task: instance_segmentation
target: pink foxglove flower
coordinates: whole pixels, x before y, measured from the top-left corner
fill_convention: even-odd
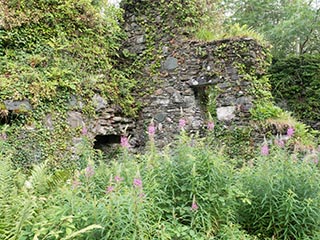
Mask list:
[[[208,130],[211,131],[213,130],[215,126],[214,122],[210,121],[209,121],[207,125]]]
[[[108,186],[106,190],[106,194],[108,194],[114,191],[114,187],[112,186]]]
[[[155,124],[150,124],[148,127],[148,132],[149,136],[154,136],[156,131],[156,129],[154,125]]]
[[[86,127],[84,125],[81,131],[82,136],[83,135],[87,135],[88,132]]]
[[[121,177],[117,175],[117,176],[114,177],[115,182],[119,182],[123,181],[123,177],[122,179]]]
[[[74,179],[72,183],[72,188],[73,190],[77,188],[81,185],[81,182],[76,179]]]
[[[279,139],[275,139],[275,141],[274,141],[277,146],[281,148],[285,147],[283,146],[285,145],[283,140]]]
[[[88,165],[86,169],[85,170],[85,176],[88,178],[92,177],[95,173],[94,169],[92,165]]]
[[[196,202],[194,200],[192,203],[191,210],[193,211],[197,211],[199,207],[198,206]]]
[[[0,140],[4,140],[4,142],[7,138],[7,137],[6,133],[0,133]]]

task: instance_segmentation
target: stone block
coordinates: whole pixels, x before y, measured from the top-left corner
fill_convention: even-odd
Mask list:
[[[163,69],[166,70],[171,71],[177,68],[178,66],[178,60],[176,58],[172,57],[168,57],[163,64]]]
[[[20,111],[22,112],[27,111],[31,111],[32,109],[32,107],[29,101],[27,100],[4,100],[3,102],[5,106],[6,110],[16,111]]]
[[[221,107],[217,108],[217,117],[219,121],[230,121],[235,118],[235,113],[236,107],[234,106],[229,106],[225,107]]]

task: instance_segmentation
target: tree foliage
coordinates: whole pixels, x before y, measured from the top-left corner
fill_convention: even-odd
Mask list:
[[[267,40],[273,45],[273,53],[275,57],[283,57],[290,53],[294,53],[298,54],[319,52],[318,46],[320,42],[319,34],[320,32],[320,18],[319,5],[317,6],[316,1],[296,0],[270,0],[266,1],[252,0],[238,1],[230,0],[226,0],[225,3],[226,12],[231,16],[228,21],[232,23],[236,22],[242,25],[248,25],[264,35]]]

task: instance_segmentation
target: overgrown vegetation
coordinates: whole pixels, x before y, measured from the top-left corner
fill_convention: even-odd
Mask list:
[[[1,100],[11,99],[16,100],[26,99],[30,100],[35,110],[43,108],[49,111],[50,106],[60,106],[68,101],[73,94],[90,105],[90,99],[95,93],[99,93],[112,103],[117,104],[123,108],[124,113],[134,114],[136,110],[131,93],[136,80],[129,78],[127,69],[121,69],[121,64],[117,56],[124,34],[119,25],[121,21],[121,10],[107,5],[103,5],[103,12],[100,6],[86,1],[30,1],[21,3],[14,1],[4,1],[2,5],[2,17],[1,48],[2,52],[1,61]]]
[[[125,37],[124,31],[120,26],[122,19],[122,10],[111,6],[102,1],[10,1],[1,1],[0,12],[1,17],[0,24],[0,101],[1,121],[0,132],[5,132],[11,144],[17,148],[16,162],[26,166],[33,162],[41,162],[50,157],[52,165],[60,167],[58,163],[71,153],[70,146],[71,137],[79,135],[81,129],[70,129],[67,123],[67,111],[74,110],[82,112],[84,116],[94,117],[95,113],[93,96],[99,94],[113,107],[121,110],[124,115],[136,116],[139,106],[132,94],[137,82],[132,76],[132,72],[139,70],[126,65],[124,55],[120,61],[119,52],[122,42]],[[32,110],[25,111],[21,109],[15,110],[12,114],[17,117],[12,122],[10,118],[10,113],[4,104],[4,100],[29,100]],[[72,164],[64,162],[64,166]]]
[[[124,1],[127,7],[133,7],[142,12],[150,9],[159,11],[160,21],[150,12],[145,19],[137,19],[145,29],[146,49],[139,57],[125,51],[120,51],[125,36],[122,28],[122,10],[108,5],[103,1],[71,0],[31,1],[0,0],[0,160],[2,164],[0,171],[0,239],[212,239],[320,239],[320,189],[318,185],[320,150],[315,147],[316,139],[309,132],[307,126],[297,121],[288,113],[275,106],[270,91],[269,79],[258,72],[267,67],[268,62],[261,61],[256,67],[234,62],[234,67],[253,85],[252,94],[258,99],[252,112],[252,120],[266,128],[274,125],[284,135],[265,139],[261,150],[252,141],[252,126],[226,129],[219,123],[209,129],[206,138],[188,137],[183,130],[176,143],[160,151],[155,148],[152,136],[146,154],[132,155],[125,148],[116,159],[106,159],[93,150],[90,140],[80,128],[70,129],[66,122],[68,111],[76,109],[90,117],[94,115],[93,95],[98,94],[107,99],[110,105],[119,109],[128,116],[135,116],[140,107],[133,95],[135,89],[142,88],[146,91],[153,84],[141,78],[140,70],[147,66],[150,74],[156,74],[161,58],[158,54],[162,46],[156,42],[166,33],[174,39],[176,33],[207,40],[219,37],[252,36],[263,41],[253,28],[236,24],[229,26],[227,33],[222,25],[223,17],[218,6],[219,1],[163,1]],[[316,56],[305,56],[279,61],[273,68],[272,84],[280,83],[287,87],[286,99],[293,96],[287,90],[297,92],[304,88],[303,97],[310,98],[304,108],[317,108],[319,64]],[[22,100],[29,99],[33,111],[18,110],[9,113],[3,100]],[[212,103],[209,112],[215,113],[216,88],[207,96]],[[310,113],[302,113],[301,118],[318,119],[317,111]],[[71,137],[80,137],[76,148],[71,149]],[[295,114],[302,109],[294,109]],[[240,45],[237,50],[244,51]]]
[[[320,97],[320,55],[310,55],[306,54],[299,56],[291,56],[274,63],[270,69],[270,81],[272,85],[272,92],[276,102],[277,102],[284,108],[292,112],[294,117],[308,124],[317,128],[317,124],[320,120],[320,105],[319,101]]]
[[[93,152],[83,159],[84,167],[73,172],[65,170],[51,173],[46,164],[35,165],[29,175],[12,166],[11,162],[13,157],[5,141],[0,141],[2,166],[0,173],[1,184],[0,197],[1,214],[0,223],[0,239],[74,239],[149,239],[304,239],[315,239],[319,236],[320,206],[320,189],[318,185],[319,173],[318,163],[320,155],[318,151],[306,156],[298,156],[287,151],[287,145],[269,144],[267,152],[257,149],[257,154],[246,164],[240,166],[227,159],[219,145],[208,147],[208,139],[187,138],[183,129],[175,147],[160,152],[155,148],[151,138],[149,150],[140,156],[129,154],[125,148],[117,160],[106,164],[103,158],[97,158]]]

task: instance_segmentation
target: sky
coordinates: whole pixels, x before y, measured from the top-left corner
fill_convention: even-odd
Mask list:
[[[114,5],[118,7],[119,7],[119,2],[120,4],[121,0],[108,0],[109,3]]]

